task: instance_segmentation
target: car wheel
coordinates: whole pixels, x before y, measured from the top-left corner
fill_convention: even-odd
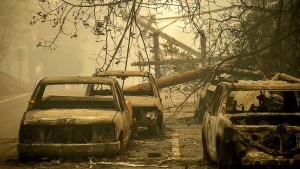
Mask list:
[[[120,144],[120,148],[118,152],[118,154],[122,154],[125,149],[124,141],[124,137],[123,132],[121,132],[119,138]]]
[[[231,165],[230,164],[231,160],[231,156],[230,151],[226,151],[226,146],[223,145],[225,144],[220,144],[218,150],[218,169],[231,169]]]
[[[208,163],[212,163],[214,161],[212,161],[208,152],[207,146],[205,140],[203,132],[202,133],[202,138],[203,152],[203,159],[207,161]]]
[[[25,163],[29,162],[31,158],[30,158],[28,154],[24,153],[19,153],[19,160],[21,163]]]

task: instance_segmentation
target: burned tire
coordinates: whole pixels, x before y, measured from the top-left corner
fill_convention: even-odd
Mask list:
[[[31,159],[28,154],[24,153],[19,153],[19,162],[24,163],[28,163],[30,160]]]
[[[120,148],[117,154],[122,154],[124,151],[126,147],[124,143],[124,136],[123,132],[121,132],[119,138],[120,144]]]
[[[29,153],[19,153],[19,162],[23,163],[27,163],[31,161],[33,161],[37,162],[41,161],[41,156],[33,155],[35,156],[31,155],[27,154]]]
[[[230,151],[226,151],[227,149],[225,145],[224,144],[220,144],[218,150],[218,169],[230,169],[232,168],[230,162],[231,164],[231,155]]]
[[[207,146],[205,141],[203,131],[202,134],[202,138],[203,152],[203,159],[209,163],[212,163],[213,162],[212,159],[211,159],[207,149]]]

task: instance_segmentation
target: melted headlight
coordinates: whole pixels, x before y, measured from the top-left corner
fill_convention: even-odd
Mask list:
[[[30,144],[31,143],[39,143],[43,142],[44,136],[44,131],[42,126],[30,125],[25,125],[27,126],[22,126],[20,127],[19,136],[19,142],[22,143]]]
[[[113,142],[114,140],[114,126],[112,124],[109,124],[105,125],[101,125],[93,126],[93,142],[100,143],[104,143]]]

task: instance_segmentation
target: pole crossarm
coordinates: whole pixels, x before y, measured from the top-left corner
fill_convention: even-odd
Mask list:
[[[136,20],[138,24],[144,27],[147,27],[149,31],[154,32],[152,33],[156,33],[161,37],[169,41],[179,47],[190,53],[195,56],[198,57],[200,56],[200,52],[195,50],[183,43],[179,41],[174,38],[163,32],[158,29],[155,28],[147,23],[141,20],[143,19],[139,17],[138,16]]]

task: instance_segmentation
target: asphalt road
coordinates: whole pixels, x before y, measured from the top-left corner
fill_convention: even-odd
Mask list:
[[[27,103],[28,103],[30,97],[30,93],[21,93],[12,95],[4,96],[0,96],[0,138],[16,138],[18,135],[19,126],[21,118],[27,107]]]
[[[0,126],[1,124],[0,131],[0,139],[3,138],[16,138],[18,135],[19,126],[23,113],[26,111],[31,94],[32,93],[17,93],[19,94],[14,94],[3,96],[0,95]],[[64,91],[58,91],[55,93],[70,95],[79,95],[79,94],[83,95],[85,91],[81,90],[66,90]]]

